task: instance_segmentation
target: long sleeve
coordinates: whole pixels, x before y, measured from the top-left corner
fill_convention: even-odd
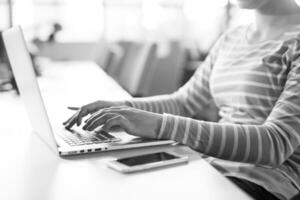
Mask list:
[[[161,139],[171,139],[187,145],[204,154],[226,160],[242,162],[273,167],[279,166],[291,156],[300,144],[300,58],[300,53],[292,53],[291,60],[286,62],[290,64],[290,68],[285,84],[284,89],[269,115],[263,124],[259,125],[251,125],[227,123],[219,123],[200,121],[168,114],[163,114],[163,119],[158,138]],[[298,42],[296,47],[299,48]]]
[[[131,106],[140,109],[152,112],[161,113],[167,113],[171,114],[184,116],[189,117],[193,117],[197,115],[197,113],[201,112],[206,105],[210,102],[212,98],[210,94],[209,87],[209,81],[210,75],[214,62],[216,56],[222,40],[223,40],[224,36],[223,35],[216,43],[203,63],[198,68],[195,73],[187,83],[177,91],[172,94],[168,95],[161,95],[152,97],[140,98],[135,98],[129,102]]]

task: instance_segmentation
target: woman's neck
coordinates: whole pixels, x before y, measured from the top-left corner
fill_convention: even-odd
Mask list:
[[[300,9],[293,0],[279,1],[275,0],[270,3],[263,6],[255,11],[255,25],[252,30],[248,34],[248,39],[252,42],[258,42],[273,39],[277,37],[283,33],[297,24],[300,24]]]
[[[285,31],[285,28],[292,26],[293,26],[300,23],[300,13],[287,15],[267,15],[259,13],[255,13],[255,29],[261,33],[264,34],[271,33],[269,32]]]

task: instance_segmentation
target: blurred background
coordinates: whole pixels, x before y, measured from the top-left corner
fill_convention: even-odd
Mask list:
[[[238,9],[234,4],[234,1],[224,0],[211,0],[207,1],[201,0],[0,0],[0,32],[14,25],[21,25],[24,31],[25,37],[28,42],[32,58],[35,64],[37,75],[42,76],[38,69],[38,59],[42,58],[54,61],[88,61],[95,62],[121,85],[125,89],[134,96],[149,96],[173,92],[186,82],[205,58],[210,49],[219,36],[229,28],[241,24],[247,24],[253,20],[252,11]],[[16,88],[1,38],[0,43],[0,91],[5,92]]]

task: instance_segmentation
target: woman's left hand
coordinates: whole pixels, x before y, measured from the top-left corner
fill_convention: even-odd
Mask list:
[[[109,131],[113,127],[118,126],[124,129],[128,133],[137,136],[151,138],[156,138],[161,124],[162,119],[162,115],[137,109],[130,107],[113,107],[109,108],[105,108],[93,114],[90,118],[85,121],[86,124],[82,127],[85,130],[91,131],[102,125],[103,125],[102,129]]]

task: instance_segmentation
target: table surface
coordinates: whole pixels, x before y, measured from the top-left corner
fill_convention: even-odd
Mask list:
[[[163,146],[105,152],[64,158],[59,157],[46,147],[31,130],[31,127],[21,100],[14,92],[0,93],[0,132],[1,136],[0,145],[0,155],[1,159],[0,172],[0,199],[13,200],[45,200],[49,199],[62,200],[70,199],[74,200],[81,199],[103,199],[107,200],[118,199],[181,199],[189,198],[206,200],[233,199],[241,200],[250,198],[201,158],[200,154],[185,146]],[[43,61],[41,64],[42,78],[38,78],[49,116],[56,116],[59,121],[65,119],[73,113],[65,109],[69,105],[78,106],[99,99],[117,100],[130,98],[129,94],[125,92],[122,88],[95,64],[91,62],[67,62],[55,63],[48,61]],[[181,165],[131,174],[122,174],[108,168],[105,163],[110,159],[126,156],[131,156],[146,153],[151,153],[165,150],[172,151],[180,154],[189,156],[189,163]]]

